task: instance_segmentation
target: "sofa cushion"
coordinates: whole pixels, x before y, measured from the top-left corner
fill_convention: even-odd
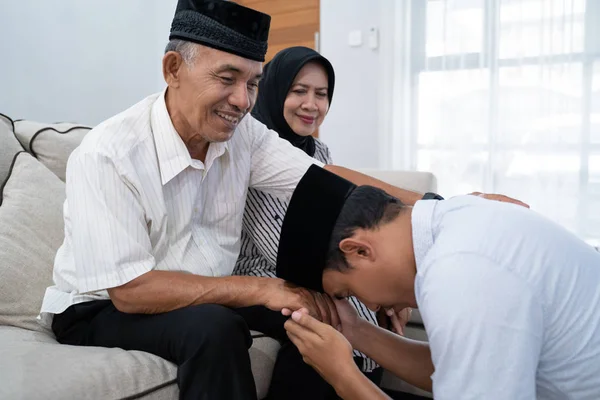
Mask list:
[[[60,345],[48,334],[11,327],[0,327],[0,374],[4,383],[0,386],[0,399],[121,399],[125,398],[160,399],[178,399],[178,390],[175,382],[177,370],[175,365],[156,356],[141,351],[127,351],[116,348],[83,347]],[[279,347],[276,341],[253,332],[254,343],[250,351],[251,362],[259,400],[266,396],[275,357]]]
[[[0,387],[0,399],[119,399],[150,392],[175,382],[177,370],[175,365],[149,353],[137,351],[127,351],[117,348],[84,347],[63,345],[59,344],[47,334],[8,327],[0,327],[1,348],[0,374],[4,383]]]
[[[0,193],[0,279],[0,325],[10,325],[38,331],[43,329],[36,320],[46,288],[52,284],[52,273],[55,254],[64,238],[62,208],[65,196],[64,184],[42,164],[26,152],[21,152],[12,157],[12,167]]]
[[[255,381],[258,399],[263,399],[267,395],[277,355],[280,348],[280,343],[277,341],[258,332],[252,331],[253,340],[253,344],[249,351],[253,376]]]
[[[85,135],[92,128],[70,123],[65,123],[47,124],[25,120],[15,121],[15,132],[18,139],[25,149],[37,158],[63,181],[65,181],[67,160],[70,154],[80,143]]]

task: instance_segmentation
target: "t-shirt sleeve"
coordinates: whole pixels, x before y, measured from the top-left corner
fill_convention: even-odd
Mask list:
[[[155,260],[151,252],[151,245],[144,210],[135,192],[119,173],[112,160],[105,156],[97,154],[78,154],[68,160],[66,191],[72,234],[72,245],[77,277],[78,288],[81,293],[91,292],[120,286],[155,268]]]
[[[310,166],[314,164],[323,167],[323,163],[309,156],[301,150],[291,145],[288,141],[281,139],[275,131],[270,130],[263,124],[253,118],[248,123],[248,127],[251,138],[251,160],[250,187],[275,196],[284,201],[288,201],[298,183]]]
[[[432,376],[434,397],[438,400],[451,399],[534,399],[536,395],[535,379],[543,335],[543,312],[541,304],[531,288],[514,273],[481,256],[470,254],[457,254],[428,262],[420,269],[416,282],[417,301],[426,327],[435,371]]]

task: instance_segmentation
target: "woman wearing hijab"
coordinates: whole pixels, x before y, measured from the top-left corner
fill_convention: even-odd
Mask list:
[[[264,68],[257,99],[252,115],[293,145],[327,165],[332,163],[330,152],[325,144],[312,136],[324,120],[332,100],[335,78],[333,68],[329,61],[314,50],[304,47],[293,47],[280,51]],[[248,195],[243,221],[242,247],[234,274],[274,277],[279,239],[287,204],[274,197],[250,188]],[[269,398],[278,398],[279,387],[290,386],[290,380],[300,381],[297,392],[298,398],[322,399],[337,398],[333,389],[322,380],[314,370],[308,370],[295,346],[287,340],[284,332],[273,334],[273,329],[266,328],[263,332],[284,341],[280,350],[273,375]],[[381,368],[365,355],[355,351],[355,360],[369,378],[378,384],[381,377]],[[376,315],[353,297],[351,301],[362,318],[376,324]],[[318,381],[312,384],[306,380]]]

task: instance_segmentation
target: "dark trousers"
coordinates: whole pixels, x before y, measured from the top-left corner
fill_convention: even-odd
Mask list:
[[[52,328],[59,342],[64,344],[90,346],[117,347],[127,350],[139,350],[157,355],[178,365],[177,381],[181,399],[256,399],[256,391],[248,353],[252,340],[249,330],[257,330],[282,342],[275,366],[268,396],[269,400],[290,399],[337,399],[335,392],[311,367],[304,363],[298,350],[288,339],[283,327],[286,317],[260,306],[232,309],[220,305],[208,304],[188,307],[161,314],[126,314],[117,310],[110,300],[82,303],[70,307],[64,312],[54,317]],[[376,374],[374,381],[378,383]]]

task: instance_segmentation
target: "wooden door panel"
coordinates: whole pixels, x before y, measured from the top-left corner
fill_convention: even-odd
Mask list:
[[[284,1],[276,0],[239,0],[238,3],[262,12],[265,12],[271,15],[275,14],[276,15],[289,12],[310,9],[319,9],[319,0],[282,0]]]
[[[315,33],[319,31],[319,20],[320,16],[319,9],[319,0],[236,0],[237,3],[271,15],[271,27],[269,37],[269,49],[266,59],[267,62],[279,51],[285,48],[295,46],[305,46],[315,49]]]
[[[237,3],[271,15],[271,24],[268,42],[268,51],[266,55],[266,62],[270,61],[276,53],[286,48],[294,46],[303,46],[315,49],[315,34],[320,30],[320,0],[235,0]],[[316,131],[313,136],[318,137],[318,131]]]
[[[267,54],[267,59],[272,59],[276,53],[277,54],[280,51],[291,46],[302,46],[311,48],[313,47],[314,39],[313,41],[307,42],[299,42],[295,43],[292,45],[286,43],[278,45],[269,45],[268,51]]]
[[[301,10],[278,14],[273,14],[270,27],[275,34],[281,35],[279,31],[282,29],[286,29],[292,27],[296,27],[311,26],[318,27],[318,24],[315,20],[315,10],[309,9]]]

